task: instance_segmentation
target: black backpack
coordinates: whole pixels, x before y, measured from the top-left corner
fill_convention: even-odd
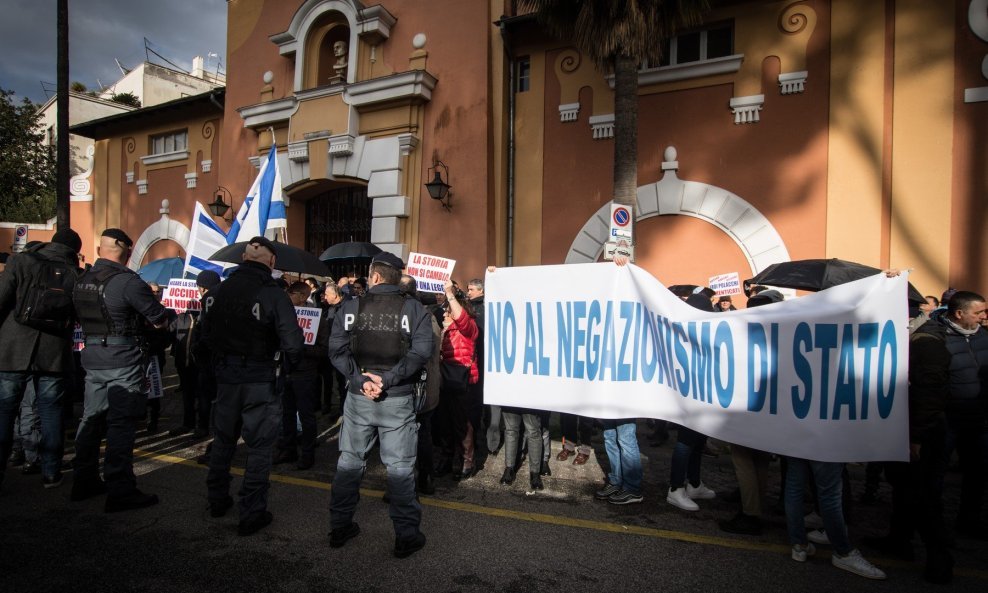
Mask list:
[[[63,262],[47,259],[36,253],[21,253],[17,257],[31,257],[35,263],[34,273],[28,281],[30,283],[19,300],[15,316],[16,321],[29,327],[49,333],[61,334],[67,332],[74,322],[75,316],[72,293],[78,274],[77,269]]]

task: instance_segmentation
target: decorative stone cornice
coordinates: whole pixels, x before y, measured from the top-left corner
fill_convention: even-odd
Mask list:
[[[604,114],[606,115],[589,116],[589,123],[592,129],[593,139],[597,140],[602,139],[614,138],[614,114]]]
[[[807,71],[799,71],[797,72],[783,73],[779,74],[778,79],[781,94],[786,95],[804,92],[808,73]]]
[[[288,143],[288,158],[294,162],[306,162],[309,160],[308,149],[308,143],[307,141]]]
[[[213,160],[205,160],[201,161],[201,169],[203,173],[207,173],[211,171],[212,161]]]
[[[261,156],[256,155],[248,157],[248,160],[252,166],[256,169],[260,169],[263,160]]]
[[[348,156],[353,154],[354,146],[354,136],[347,134],[341,134],[343,135],[330,136],[329,143],[328,152],[330,156]]]
[[[580,102],[564,104],[559,105],[560,121],[563,122],[573,122],[577,120],[580,108]]]
[[[730,106],[735,117],[734,124],[758,123],[760,120],[760,115],[764,102],[764,94],[741,97],[737,97],[730,99]]]
[[[346,103],[357,107],[361,107],[397,101],[405,101],[411,103],[421,103],[430,101],[432,92],[438,80],[433,75],[423,70],[413,70],[387,76],[354,83],[347,86],[344,90],[344,99]]]
[[[145,179],[141,180],[137,180],[136,185],[138,189],[138,195],[146,195],[148,192],[148,181]]]
[[[143,164],[146,165],[151,165],[188,159],[190,152],[187,150],[159,154],[149,155],[140,157]]]
[[[379,44],[390,37],[391,28],[396,24],[397,19],[384,8],[380,5],[375,5],[363,9],[358,12],[358,18],[356,28],[356,34],[373,46]]]
[[[197,186],[197,175],[196,171],[191,173],[186,173],[184,176],[186,183],[187,189],[195,189]]]
[[[403,157],[408,155],[419,145],[419,140],[413,133],[402,133],[398,134],[399,148],[400,153]]]
[[[734,55],[700,61],[640,70],[638,77],[638,85],[643,86],[725,74],[733,74],[740,70],[744,57],[743,53]],[[607,82],[610,87],[614,89],[614,75],[608,75]]]
[[[274,124],[288,121],[297,109],[298,100],[293,96],[278,100],[242,107],[236,110],[244,121],[244,128],[255,128],[266,127]]]
[[[135,182],[135,173],[132,171],[127,171],[125,174],[126,183],[130,184]]]

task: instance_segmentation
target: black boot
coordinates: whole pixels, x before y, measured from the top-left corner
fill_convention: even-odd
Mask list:
[[[544,490],[544,486],[539,473],[537,472],[530,472],[530,486],[533,491],[539,491]]]
[[[551,471],[548,460],[542,459],[539,475],[542,476],[552,476]]]
[[[515,481],[516,475],[516,470],[510,466],[506,466],[500,480],[500,484],[506,485],[510,485]]]

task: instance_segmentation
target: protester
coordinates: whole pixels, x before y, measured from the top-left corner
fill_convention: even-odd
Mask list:
[[[443,377],[438,412],[443,445],[444,460],[450,460],[455,480],[470,478],[475,472],[474,456],[475,452],[474,432],[475,426],[471,419],[479,414],[474,414],[474,407],[479,411],[480,401],[475,402],[470,399],[470,386],[479,380],[479,372],[475,357],[475,345],[479,333],[472,308],[465,296],[451,281],[447,280],[444,286],[447,303],[444,309],[442,341],[442,367]]]
[[[667,502],[683,510],[690,511],[700,510],[695,500],[708,500],[716,497],[716,493],[701,481],[700,474],[702,455],[707,442],[707,436],[681,425],[677,432],[677,441],[673,453],[670,475],[670,488],[666,498]],[[702,311],[715,312],[710,298],[717,298],[708,293],[709,289],[699,289],[686,299],[686,303]]]
[[[602,420],[604,443],[610,468],[605,486],[594,493],[596,500],[605,500],[611,504],[620,505],[641,503],[643,499],[642,490],[642,466],[636,431],[637,427],[635,419],[610,420]],[[630,259],[623,255],[615,254],[613,262],[619,266],[626,266]]]
[[[428,495],[434,494],[433,473],[434,462],[432,436],[432,417],[439,402],[441,389],[442,329],[431,314],[429,318],[432,326],[434,342],[432,355],[424,367],[425,379],[424,383],[420,380],[416,387],[416,421],[418,425],[417,462],[417,475],[416,482],[418,492]],[[409,298],[418,298],[417,283],[413,277],[403,273],[399,283],[400,291]]]
[[[296,469],[303,470],[310,469],[314,464],[317,425],[315,414],[319,398],[319,384],[318,369],[319,361],[328,359],[327,353],[328,331],[323,331],[321,318],[316,335],[316,343],[304,346],[301,360],[288,376],[283,394],[282,435],[279,441],[273,463],[277,464],[297,462]],[[288,294],[295,308],[309,305],[310,284],[304,282],[295,282],[288,288]],[[298,424],[301,424],[301,436],[298,432]]]
[[[748,535],[760,535],[762,531],[762,504],[767,490],[768,470],[772,454],[737,444],[731,444],[731,455],[739,487],[741,508],[732,519],[719,522],[720,529],[727,532]],[[751,308],[784,301],[783,295],[775,290],[764,290],[748,299],[747,306]]]
[[[201,375],[211,368],[208,359],[204,360],[207,364],[205,369],[197,360],[193,346],[200,322],[202,301],[208,291],[219,285],[221,281],[219,274],[212,270],[204,270],[197,275],[196,282],[200,297],[200,310],[190,309],[178,315],[172,327],[173,340],[171,351],[179,378],[182,393],[183,407],[183,423],[169,431],[169,436],[177,436],[190,433],[197,439],[208,435],[211,402],[214,391],[204,390]]]
[[[26,311],[35,300],[41,284],[55,278],[60,279],[69,299],[77,273],[78,252],[81,248],[81,239],[73,229],[62,229],[55,233],[50,243],[41,244],[11,258],[0,278],[0,343],[5,344],[0,350],[0,488],[3,483],[6,465],[11,452],[13,427],[28,385],[32,386],[41,426],[39,447],[43,485],[47,488],[57,487],[62,483],[61,461],[63,444],[62,423],[62,403],[70,377],[74,370],[71,349],[74,317],[70,301],[66,298],[62,312],[65,316],[62,327],[41,327]]]

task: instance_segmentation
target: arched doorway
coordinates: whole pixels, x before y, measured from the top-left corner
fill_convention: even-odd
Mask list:
[[[679,215],[703,221],[724,234],[736,246],[747,269],[726,269],[715,273],[739,272],[743,280],[756,274],[771,264],[791,260],[788,251],[780,235],[768,219],[750,203],[725,189],[707,184],[679,179],[677,173],[679,165],[675,148],[670,146],[665,152],[665,159],[662,165],[665,174],[661,180],[638,188],[637,197],[636,220],[640,223],[652,218]],[[606,203],[584,225],[572,243],[565,263],[582,263],[598,261],[608,239],[611,203]],[[638,225],[642,228],[636,240],[638,250],[648,259],[656,258],[650,265],[661,266],[661,256],[651,253],[643,243],[651,238],[651,243],[667,240],[655,232],[655,225]],[[729,266],[734,250],[717,246],[715,241],[713,249],[722,249],[728,256],[725,266]],[[652,272],[664,282],[688,283],[679,279],[668,279],[660,272]],[[682,250],[680,243],[676,252],[689,255],[688,247]],[[667,222],[659,220],[659,226]]]
[[[327,184],[325,188],[321,188],[314,193],[308,192],[310,196],[305,203],[306,213],[306,250],[318,255],[334,244],[351,241],[370,241],[372,209],[366,186]],[[352,264],[338,263],[329,265],[333,277],[353,273]],[[355,270],[362,276],[367,270]]]

